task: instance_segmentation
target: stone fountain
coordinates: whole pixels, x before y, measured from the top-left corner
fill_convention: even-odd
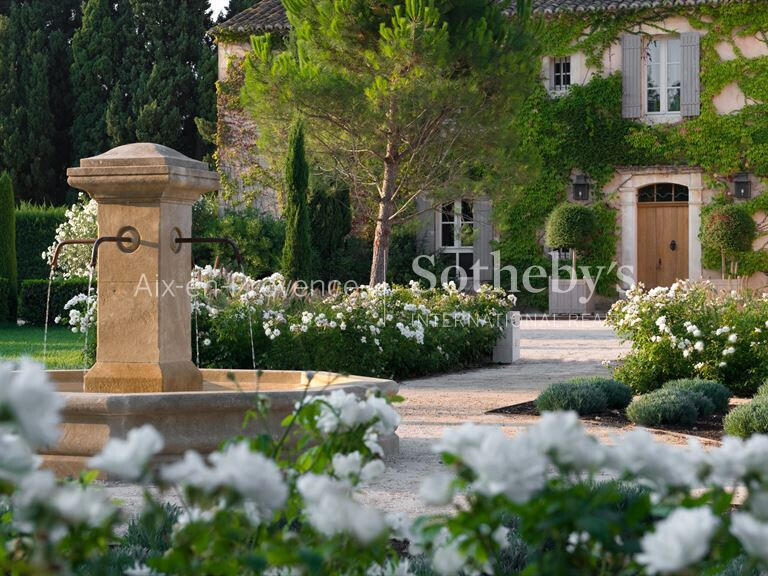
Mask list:
[[[219,188],[219,176],[205,165],[159,144],[141,143],[122,146],[95,157],[82,159],[80,167],[68,169],[68,184],[89,194],[98,204],[98,309],[96,364],[84,374],[79,370],[49,371],[66,400],[60,443],[43,453],[45,464],[61,474],[77,473],[89,457],[99,452],[111,437],[124,437],[130,429],[150,422],[167,440],[161,458],[176,458],[189,448],[205,453],[216,449],[224,440],[242,433],[243,416],[255,405],[257,392],[270,399],[268,433],[279,434],[280,423],[308,388],[309,394],[326,394],[337,388],[363,396],[371,387],[395,395],[399,386],[390,380],[318,372],[310,381],[302,371],[200,370],[191,360],[191,302],[186,288],[191,274],[191,245],[177,240],[191,236],[192,205],[202,194]],[[397,453],[398,437],[380,439],[387,456]]]

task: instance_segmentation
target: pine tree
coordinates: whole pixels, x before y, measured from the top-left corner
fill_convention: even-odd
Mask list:
[[[284,208],[284,216],[286,223],[286,233],[282,256],[282,267],[283,273],[287,279],[309,281],[311,270],[311,249],[309,215],[307,201],[307,193],[309,174],[309,168],[306,157],[303,124],[300,120],[295,122],[291,130],[288,154],[286,158],[284,175],[285,179]]]
[[[8,279],[8,308],[10,320],[15,320],[16,316],[17,294],[17,271],[15,229],[15,205],[11,177],[6,171],[0,175],[0,278]]]

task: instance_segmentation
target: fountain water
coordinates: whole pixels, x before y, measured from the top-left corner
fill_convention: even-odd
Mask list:
[[[81,167],[68,170],[69,184],[88,193],[98,204],[99,237],[94,246],[94,262],[98,267],[97,361],[85,374],[79,370],[49,372],[65,398],[63,432],[58,445],[43,452],[45,463],[61,473],[75,473],[91,455],[98,453],[111,437],[124,437],[131,428],[150,422],[163,434],[167,443],[161,457],[174,458],[191,448],[204,453],[216,449],[223,440],[242,433],[243,416],[254,406],[257,393],[269,396],[270,414],[260,433],[280,434],[280,423],[304,394],[326,394],[337,388],[363,396],[373,387],[394,395],[399,385],[389,380],[321,373],[309,379],[303,371],[201,370],[192,361],[191,336],[192,311],[187,286],[190,279],[191,242],[202,240],[191,238],[192,205],[203,193],[218,189],[219,176],[200,163],[159,144],[140,143],[118,147],[102,155],[81,160]],[[397,435],[380,440],[390,456],[397,451]]]

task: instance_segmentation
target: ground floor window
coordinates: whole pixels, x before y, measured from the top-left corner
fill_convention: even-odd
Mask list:
[[[443,254],[443,265],[448,266],[457,266],[462,268],[468,276],[472,277],[472,266],[474,262],[473,246],[474,232],[473,206],[471,201],[465,200],[458,200],[441,204],[438,231],[438,245],[441,249]]]

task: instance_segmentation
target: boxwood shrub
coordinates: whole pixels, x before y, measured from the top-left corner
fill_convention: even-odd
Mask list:
[[[48,284],[48,279],[27,279],[21,285],[21,294],[19,312],[19,318],[31,325],[43,326],[45,319],[46,303]],[[51,324],[56,316],[62,314],[65,304],[72,298],[78,294],[87,292],[88,283],[87,279],[68,279],[66,280],[54,280],[51,289],[50,318]]]
[[[700,393],[710,400],[713,405],[714,411],[713,413],[724,414],[728,411],[729,403],[732,394],[730,390],[725,386],[716,381],[700,379],[680,379],[670,381],[664,384],[663,388],[671,388],[689,390]]]
[[[707,399],[701,394],[688,390],[676,388],[663,388],[635,398],[627,408],[626,415],[631,421],[639,425],[646,426],[673,425],[693,425],[699,417],[699,406],[706,406]]]
[[[739,406],[730,411],[726,416],[724,420],[724,431],[728,435],[746,438],[754,434],[768,434],[768,397],[762,396],[754,399],[748,403]]]
[[[607,398],[601,387],[582,379],[576,379],[565,382],[554,383],[542,392],[536,401],[536,407],[540,412],[547,411],[572,410],[581,415],[595,414],[605,411],[608,406]]]
[[[64,207],[41,206],[23,203],[16,209],[16,248],[18,277],[20,283],[27,279],[49,278],[49,266],[41,255],[54,243],[57,227],[66,220]]]

